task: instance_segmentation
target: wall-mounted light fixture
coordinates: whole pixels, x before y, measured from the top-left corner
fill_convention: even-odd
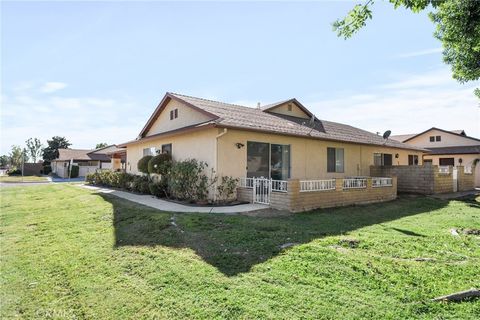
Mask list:
[[[464,161],[463,160],[462,158],[459,158],[458,161],[460,164]]]
[[[395,155],[395,158],[399,159],[397,158],[399,158],[399,154],[397,152]]]
[[[236,145],[235,146],[239,149],[240,149],[245,146],[244,145],[244,144],[238,142],[234,144]]]

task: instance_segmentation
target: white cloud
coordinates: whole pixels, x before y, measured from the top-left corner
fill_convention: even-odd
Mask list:
[[[452,79],[448,70],[435,70],[425,74],[410,75],[389,84],[375,87],[367,92],[343,94],[337,98],[320,101],[315,101],[308,104],[319,118],[349,124],[373,132],[383,132],[387,130],[392,130],[392,134],[403,134],[420,132],[434,126],[448,130],[459,129],[465,129],[468,135],[480,137],[480,115],[479,100],[474,96],[473,91],[475,85],[471,84],[462,86]]]
[[[40,87],[40,91],[44,93],[52,93],[56,91],[64,89],[66,86],[67,88],[67,84],[62,82],[47,82],[42,86]]]
[[[456,83],[451,76],[451,71],[446,68],[442,68],[440,69],[431,71],[427,73],[421,74],[416,74],[402,75],[394,81],[380,86],[380,88],[389,89],[410,89],[424,87],[437,87],[443,85],[455,85]]]
[[[398,58],[409,58],[428,55],[434,54],[441,53],[443,49],[441,47],[439,48],[434,48],[417,51],[406,53],[399,54],[395,57]]]
[[[38,137],[44,143],[54,135],[64,136],[72,143],[74,148],[93,148],[98,142],[119,143],[131,140],[135,138],[152,110],[140,110],[140,104],[127,97],[104,98],[100,97],[61,97],[53,95],[43,96],[34,93],[39,89],[34,87],[22,92],[14,91],[2,95],[1,126],[1,154],[7,153],[12,145],[24,145],[25,140],[31,137]]]

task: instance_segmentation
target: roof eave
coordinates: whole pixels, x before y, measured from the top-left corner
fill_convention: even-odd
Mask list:
[[[164,137],[177,135],[195,131],[202,130],[209,128],[213,128],[216,124],[210,120],[209,121],[202,123],[197,124],[190,126],[164,132],[140,138],[122,143],[117,145],[117,147],[122,148],[128,148],[128,145],[130,145],[147,141],[152,140],[159,137]]]

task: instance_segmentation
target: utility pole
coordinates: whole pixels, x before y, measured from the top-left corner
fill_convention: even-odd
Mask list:
[[[25,147],[22,151],[22,171],[21,169],[22,173],[22,183],[24,180],[24,171],[25,157],[26,151]]]

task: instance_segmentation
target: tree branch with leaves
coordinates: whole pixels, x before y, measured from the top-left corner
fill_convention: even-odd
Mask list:
[[[480,79],[480,0],[387,0],[396,8],[403,7],[417,13],[431,7],[432,11],[429,13],[429,17],[436,26],[434,37],[442,42],[443,50],[443,61],[447,64],[451,66],[453,78],[462,84],[471,81]],[[338,36],[347,39],[351,37],[366,25],[367,20],[372,19],[372,8],[375,0],[369,0],[362,4],[356,4],[343,19],[336,20],[332,25],[334,30]],[[476,88],[474,92],[480,99],[480,89]]]
[[[41,159],[43,152],[43,146],[41,142],[38,138],[28,138],[30,139],[26,140],[27,152],[29,158],[33,163],[37,163],[37,161]]]

